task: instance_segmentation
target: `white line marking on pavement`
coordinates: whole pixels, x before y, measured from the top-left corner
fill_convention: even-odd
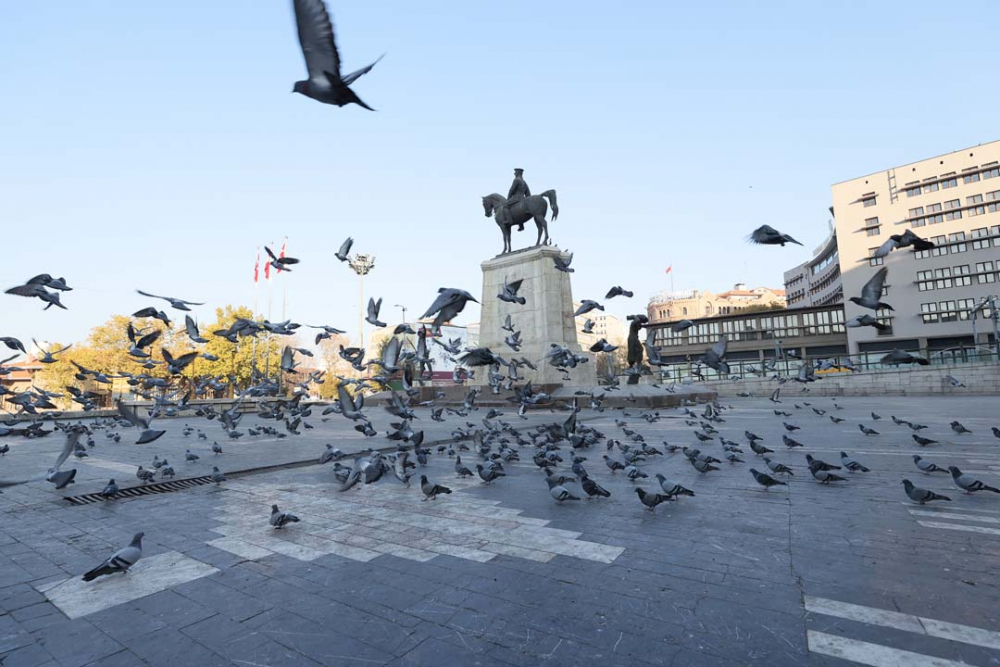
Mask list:
[[[971,508],[963,507],[958,511],[965,512],[981,513],[992,514],[1000,514],[1000,510],[994,510]],[[900,501],[900,504],[906,507],[910,508],[927,507],[925,506],[919,506],[918,504],[910,502]]]
[[[830,656],[874,667],[972,667],[966,663],[916,653],[862,641],[850,639],[810,630],[807,634],[808,649],[812,652]]]
[[[970,526],[937,522],[929,521],[918,521],[919,524],[926,527],[946,529],[1000,536],[1000,529],[996,529],[977,526]]]
[[[989,523],[1000,524],[1000,518],[996,518],[987,516],[978,516],[946,512],[915,510],[910,509],[909,512],[914,515],[920,516],[924,516],[932,518],[951,519]]]
[[[84,582],[81,577],[74,577],[38,588],[51,602],[70,618],[74,619],[147,596],[190,581],[217,573],[218,569],[174,551],[170,551],[142,559],[126,574],[107,575],[92,582]]]
[[[908,614],[825,599],[805,596],[805,610],[815,613],[926,635],[933,637],[994,649],[1000,649],[1000,633],[976,627],[942,621]]]

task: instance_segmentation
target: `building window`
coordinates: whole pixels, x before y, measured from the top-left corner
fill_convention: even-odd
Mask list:
[[[980,181],[980,177],[979,173],[971,173],[963,176],[963,183],[968,184]]]
[[[922,191],[920,186],[918,184],[908,183],[905,187],[905,192],[908,198],[920,195]]]
[[[927,213],[934,213],[942,211],[943,207],[941,203],[935,203],[933,204],[929,204],[926,208]]]
[[[955,301],[941,301],[939,304],[940,322],[944,323],[958,321],[958,315]]]
[[[935,289],[944,289],[951,288],[953,285],[951,277],[951,269],[946,267],[938,269],[934,270],[935,284]]]
[[[876,197],[873,196],[868,198],[863,199],[863,206],[866,207],[871,207],[876,205]]]
[[[955,211],[950,211],[945,214],[945,220],[950,221],[958,219],[962,219],[962,210],[953,210]]]
[[[979,262],[975,266],[977,277],[977,282],[981,284],[995,283],[996,279],[996,275],[994,272],[994,265],[993,261]]]
[[[985,171],[981,172],[983,180],[988,179],[1000,177],[1000,167],[994,167]]]
[[[955,287],[962,287],[971,286],[972,283],[970,267],[969,265],[961,265],[953,268],[953,279]]]
[[[874,253],[879,249],[876,247],[874,248],[869,248],[869,265],[873,267],[875,266],[879,266],[884,264],[884,258],[878,257],[874,257]]]
[[[910,208],[908,212],[908,217],[912,219],[923,215],[924,211],[924,207],[917,207],[913,208]]]
[[[922,320],[924,324],[938,322],[937,307],[937,303],[922,303],[920,307]]]
[[[878,217],[873,217],[865,220],[865,226],[866,236],[876,236],[880,235],[880,230]]]
[[[976,194],[978,195],[966,196],[966,204],[969,205],[981,203],[983,202],[983,194]]]
[[[684,307],[683,310],[683,315],[687,315],[688,314],[688,310],[687,307]]]
[[[1000,200],[1000,190],[996,190],[998,191],[993,191],[985,193],[984,197],[986,201],[995,201]]]
[[[942,189],[947,189],[952,188],[957,186],[957,178],[954,177],[941,181],[940,185]]]
[[[986,214],[986,207],[982,205],[978,205],[967,209],[966,212],[969,217],[974,217]]]
[[[961,204],[959,199],[949,200],[944,202],[943,206],[944,210],[952,210],[960,208]]]
[[[927,194],[928,193],[935,192],[939,190],[939,185],[937,182],[933,182],[927,184],[923,186],[923,193]]]

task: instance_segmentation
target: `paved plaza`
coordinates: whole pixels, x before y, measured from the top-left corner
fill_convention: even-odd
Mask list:
[[[164,420],[167,435],[151,445],[134,445],[131,431],[116,445],[99,433],[89,458],[75,462],[78,483],[59,493],[42,480],[6,490],[0,497],[0,663],[5,667],[415,665],[913,665],[919,667],[1000,666],[1000,494],[961,494],[947,474],[924,475],[913,466],[913,453],[1000,485],[1000,441],[989,430],[1000,423],[1000,399],[980,396],[881,398],[725,399],[719,433],[744,445],[743,463],[722,463],[719,471],[700,475],[680,452],[650,457],[640,468],[651,476],[637,484],[654,491],[659,471],[696,493],[647,512],[638,501],[631,481],[603,465],[604,442],[583,452],[587,471],[612,497],[556,504],[527,448],[493,485],[455,478],[454,459],[435,451],[422,473],[454,493],[424,502],[416,478],[408,489],[392,477],[339,494],[332,464],[281,469],[174,492],[74,506],[58,496],[95,493],[113,476],[121,486],[137,484],[134,467],[166,456],[181,478],[206,475],[213,465],[233,471],[313,459],[328,442],[347,453],[393,445],[383,437],[390,416],[370,406],[379,437],[365,439],[338,415],[299,436],[220,440],[217,424],[193,419]],[[618,418],[652,445],[688,445],[723,459],[719,441],[698,443],[681,409],[660,409],[660,420],[648,424],[636,409],[581,412],[580,421],[626,443]],[[39,477],[62,446],[57,434],[35,441],[16,439],[0,462],[0,479]],[[786,486],[763,492],[747,470],[767,466],[746,447],[745,429],[756,433],[794,473]],[[136,531],[145,531],[143,558],[131,572],[84,583],[80,576],[130,540]],[[809,476],[805,453],[838,465],[845,450],[872,470],[827,487]],[[480,422],[487,408],[437,424],[418,411],[428,442],[447,441],[453,429]],[[923,506],[910,504],[900,484],[904,477],[953,499]],[[523,422],[509,409],[502,419],[521,431],[566,419],[566,412],[535,411]],[[302,521],[277,532],[267,522],[272,502],[298,515]],[[920,433],[940,443],[920,448],[891,415],[930,426]],[[791,435],[806,446],[789,452],[782,443],[783,421],[802,427]],[[185,422],[206,432],[207,441],[180,435]],[[947,425],[957,418],[973,433],[957,436]],[[569,476],[570,448],[565,444],[559,469]],[[201,456],[195,464],[183,461],[186,448]],[[209,449],[214,439],[225,448],[217,457]],[[880,432],[863,436],[858,423]],[[472,467],[475,453],[459,452]]]

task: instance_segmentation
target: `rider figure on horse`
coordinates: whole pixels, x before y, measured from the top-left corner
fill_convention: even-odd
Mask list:
[[[507,198],[506,206],[512,206],[524,198],[531,196],[530,188],[523,178],[523,168],[514,168],[515,176],[509,191]],[[524,231],[524,225],[523,222],[518,225],[518,231]]]

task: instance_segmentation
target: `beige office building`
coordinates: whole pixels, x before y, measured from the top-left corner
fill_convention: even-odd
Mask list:
[[[784,289],[761,287],[749,289],[742,283],[737,283],[733,289],[721,293],[717,293],[701,290],[692,290],[688,292],[663,292],[651,298],[647,305],[647,314],[651,324],[679,321],[685,319],[695,319],[735,314],[751,306],[759,307],[784,308],[786,302]]]
[[[621,345],[626,341],[628,327],[626,323],[614,315],[599,311],[592,311],[585,315],[577,316],[576,321],[578,342],[586,350],[602,338],[612,345]],[[593,333],[589,334],[583,333],[582,330],[589,318],[594,322],[592,329]],[[579,307],[581,303],[575,302],[574,306]]]
[[[847,329],[850,353],[876,353],[894,349],[921,350],[936,357],[966,356],[974,347],[971,311],[986,295],[997,294],[997,273],[1000,268],[1000,140],[897,167],[833,185],[832,192],[846,319],[872,312],[849,301],[883,265],[888,267],[887,291],[882,300],[895,308],[876,315],[891,328],[881,333],[870,327]],[[897,250],[881,260],[870,255],[891,236],[908,230],[935,243],[935,249],[914,253],[912,248]],[[985,318],[976,322],[980,345],[992,339],[992,323]]]

